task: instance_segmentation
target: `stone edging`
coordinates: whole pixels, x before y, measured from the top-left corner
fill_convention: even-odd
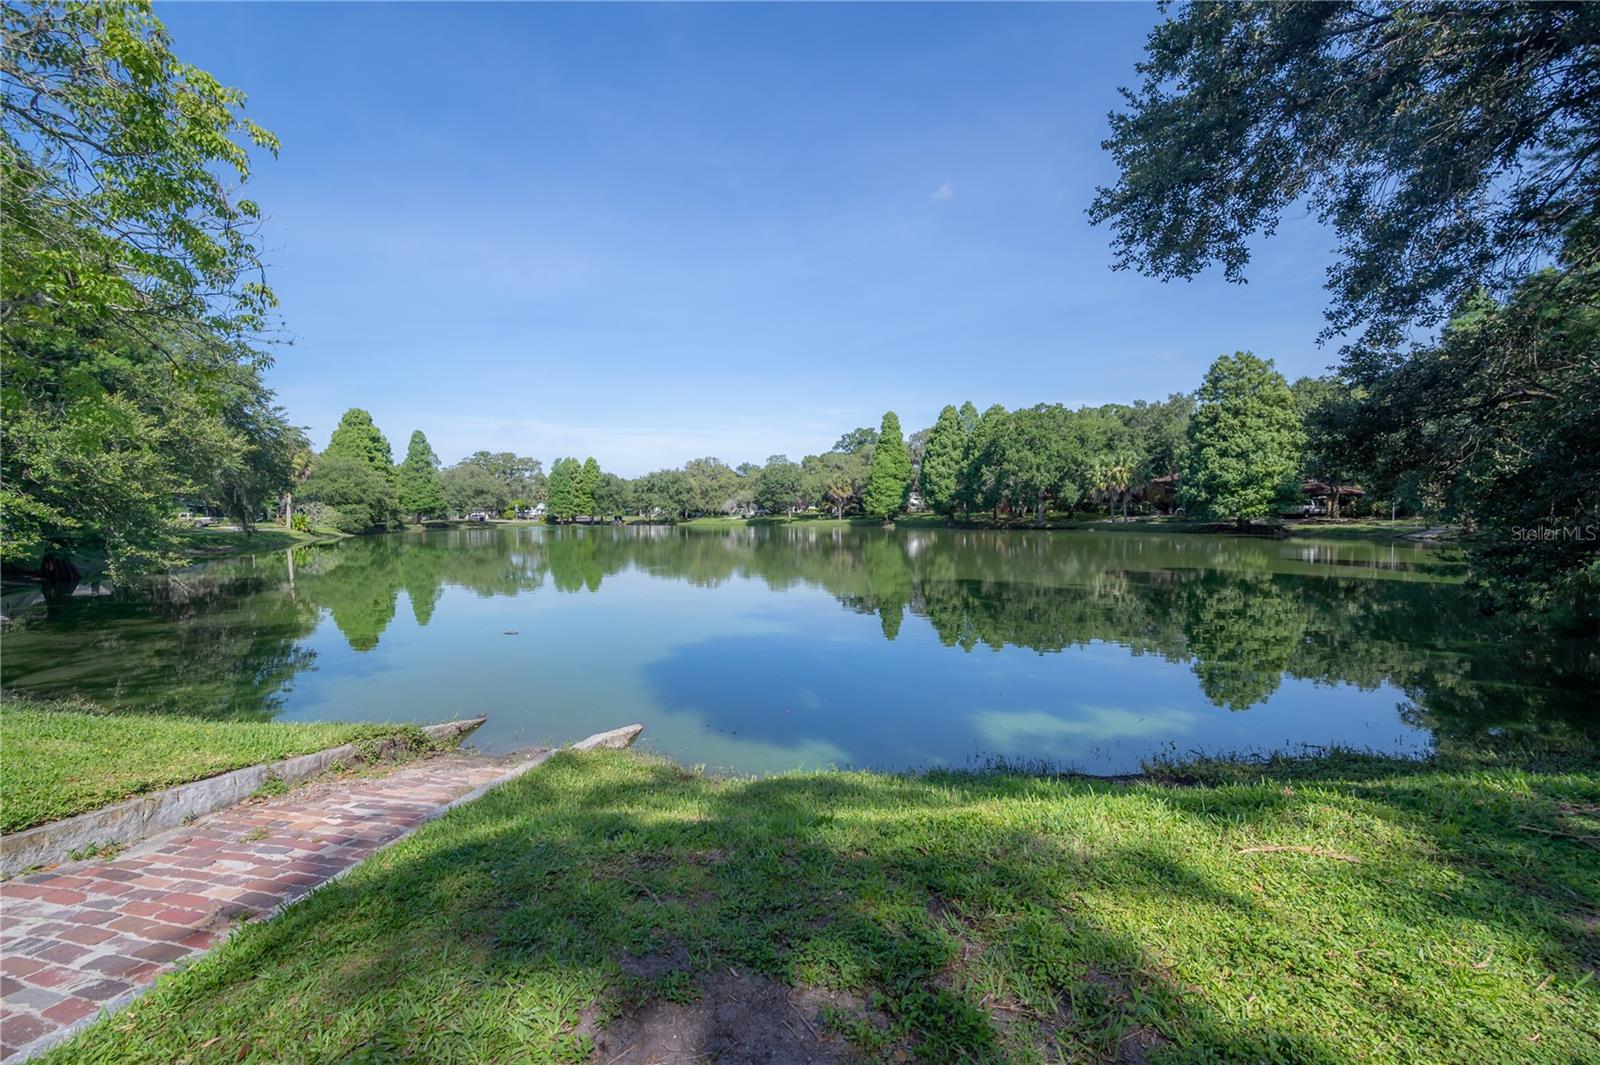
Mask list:
[[[13,1061],[20,1064],[66,1042],[83,1030],[125,1008],[152,988],[154,983],[134,987],[103,1003],[100,1010],[19,1048],[13,1056]],[[538,749],[531,758],[516,764],[499,776],[431,811],[414,826],[381,846],[374,854],[408,838],[425,825],[542,765],[563,749]],[[643,725],[638,723],[591,735],[571,745],[565,750],[622,749],[631,746],[643,730]],[[365,858],[354,865],[344,868],[300,898],[285,902],[256,919],[261,921],[270,920],[329,884],[340,880],[364,863]],[[450,725],[470,725],[469,731],[486,720],[481,717],[472,721],[448,723],[430,727],[442,729]]]
[[[623,749],[630,747],[643,730],[643,724],[636,723],[592,735],[565,748],[551,749],[539,749],[528,759],[514,765],[501,775],[459,796],[425,815],[415,826],[384,844],[380,849],[385,849],[407,838],[423,826],[442,817],[456,808],[477,800],[489,792],[519,778],[544,763],[563,750],[591,750],[600,748]],[[341,878],[361,864],[357,863],[337,873],[317,889]],[[275,916],[300,899],[282,904],[268,916]]]
[[[250,796],[271,778],[294,783],[325,771],[333,762],[357,760],[360,756],[359,744],[352,743],[299,756],[243,768],[123,801],[65,819],[0,836],[0,877],[9,877],[38,866],[63,863],[75,853],[113,843],[128,846],[161,831],[180,826],[188,818],[199,816],[234,804]],[[485,716],[426,726],[422,730],[431,742],[444,742],[463,737],[484,723]],[[391,740],[379,740],[375,752],[380,758],[390,753],[397,745]]]

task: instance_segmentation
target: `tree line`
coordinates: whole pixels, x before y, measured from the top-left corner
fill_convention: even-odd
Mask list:
[[[783,454],[734,466],[710,456],[629,479],[602,470],[596,459],[557,458],[546,475],[541,460],[481,451],[444,470],[422,432],[413,432],[405,461],[393,466],[388,443],[364,409],[346,412],[325,452],[309,460],[300,500],[323,507],[314,519],[353,532],[393,527],[403,521],[481,512],[512,517],[539,508],[553,521],[640,516],[676,520],[705,515],[791,515],[814,510],[840,518],[860,513],[886,522],[913,508],[951,517],[1043,523],[1052,514],[1173,510],[1237,521],[1268,517],[1301,501],[1303,478],[1339,479],[1346,472],[1324,457],[1334,453],[1326,411],[1348,397],[1331,379],[1304,378],[1290,385],[1268,360],[1237,352],[1217,359],[1196,393],[1175,393],[1163,401],[1076,408],[1047,403],[1010,411],[997,404],[980,413],[971,402],[943,408],[934,425],[904,437],[897,414],[887,411],[877,429],[863,427],[844,433],[829,451],[793,461]]]
[[[387,528],[409,514],[544,502],[557,519],[627,511],[692,516],[739,506],[893,517],[913,496],[947,514],[1015,515],[1102,506],[1127,513],[1165,476],[1189,512],[1244,520],[1272,513],[1307,473],[1335,491],[1343,485],[1468,530],[1472,575],[1489,605],[1566,607],[1600,618],[1600,148],[1600,93],[1594,88],[1600,5],[1491,3],[1461,12],[1417,0],[1295,5],[1255,2],[1180,5],[1150,34],[1145,60],[1105,143],[1118,175],[1088,206],[1091,221],[1110,227],[1115,267],[1173,280],[1218,267],[1234,282],[1246,279],[1252,238],[1270,235],[1289,206],[1306,205],[1337,237],[1325,339],[1344,345],[1336,374],[1292,387],[1265,361],[1243,353],[1217,360],[1194,396],[1128,408],[947,409],[927,431],[903,438],[896,418],[849,434],[828,453],[734,468],[709,457],[628,480],[563,459],[561,476],[519,456],[483,452],[444,470],[421,444],[396,470],[368,417],[318,458],[263,382],[277,301],[264,278],[259,205],[245,195],[253,152],[276,153],[278,138],[243,115],[244,94],[179,59],[148,4],[36,5],[1,3],[0,246],[0,508],[0,565],[50,578],[73,578],[75,551],[102,550],[114,579],[180,560],[176,501],[201,498],[246,525],[282,496],[316,497],[348,528]]]

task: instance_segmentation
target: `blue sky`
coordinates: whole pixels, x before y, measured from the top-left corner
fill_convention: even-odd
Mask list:
[[[896,409],[908,431],[929,424],[944,402],[1096,404],[1191,390],[1217,354],[1243,348],[1274,359],[1288,376],[1322,372],[1335,353],[1317,345],[1332,238],[1311,219],[1291,219],[1259,249],[1246,287],[1215,277],[1168,284],[1109,270],[1108,234],[1084,220],[1094,187],[1114,177],[1099,142],[1158,13],[1153,5],[846,5],[162,4],[179,55],[249,93],[249,114],[282,137],[281,156],[259,164],[250,191],[268,213],[265,238],[288,337],[269,379],[319,449],[345,407],[367,407],[400,453],[412,429],[422,428],[447,464],[480,447],[537,456],[590,455],[625,476],[709,454],[734,463],[825,450],[842,431]]]

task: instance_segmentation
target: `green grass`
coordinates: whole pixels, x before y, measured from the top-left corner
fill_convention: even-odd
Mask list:
[[[180,534],[187,552],[196,559],[205,559],[264,551],[282,550],[303,544],[341,538],[347,535],[333,529],[318,529],[306,532],[285,529],[280,526],[257,526],[248,534],[236,529],[203,528],[187,530]]]
[[[88,811],[122,799],[252,765],[397,732],[399,726],[376,724],[287,724],[252,722],[219,722],[185,717],[101,712],[82,702],[43,702],[7,693],[0,704],[0,831],[10,832]]]
[[[276,525],[269,526],[257,525],[247,534],[237,529],[205,528],[184,529],[178,532],[179,554],[194,562],[266,551],[278,551],[304,544],[340,539],[348,535],[331,528],[317,528],[307,532],[289,530]],[[78,567],[83,581],[90,582],[104,579],[108,557],[102,544],[84,544],[70,551],[71,560]]]
[[[427,826],[268,923],[251,926],[112,1020],[96,1025],[46,1059],[52,1062],[394,1060],[441,1062],[582,1060],[591,1048],[579,1018],[615,1018],[653,1000],[696,1002],[701,981],[732,966],[793,984],[855,990],[864,1006],[832,1010],[828,1020],[875,1060],[958,1061],[1599,1062],[1600,773],[1410,763],[1369,758],[1198,769],[1208,786],[991,775],[894,776],[838,772],[716,782],[635,753],[561,754],[541,769]],[[629,955],[671,959],[666,969],[623,964]]]

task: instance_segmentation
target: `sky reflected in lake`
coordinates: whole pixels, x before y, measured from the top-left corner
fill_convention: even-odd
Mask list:
[[[476,742],[489,750],[570,740],[629,721],[645,722],[647,745],[682,762],[742,773],[843,765],[902,769],[977,766],[998,759],[1105,773],[1134,771],[1150,755],[1348,745],[1404,754],[1496,733],[1589,729],[1599,693],[1592,652],[1572,641],[1477,616],[1448,557],[1422,545],[1267,540],[1182,534],[778,528],[710,532],[670,528],[590,529],[517,526],[396,534],[222,561],[130,589],[8,606],[5,685],[42,694],[76,693],[117,707],[250,718],[432,721],[487,712]]]

